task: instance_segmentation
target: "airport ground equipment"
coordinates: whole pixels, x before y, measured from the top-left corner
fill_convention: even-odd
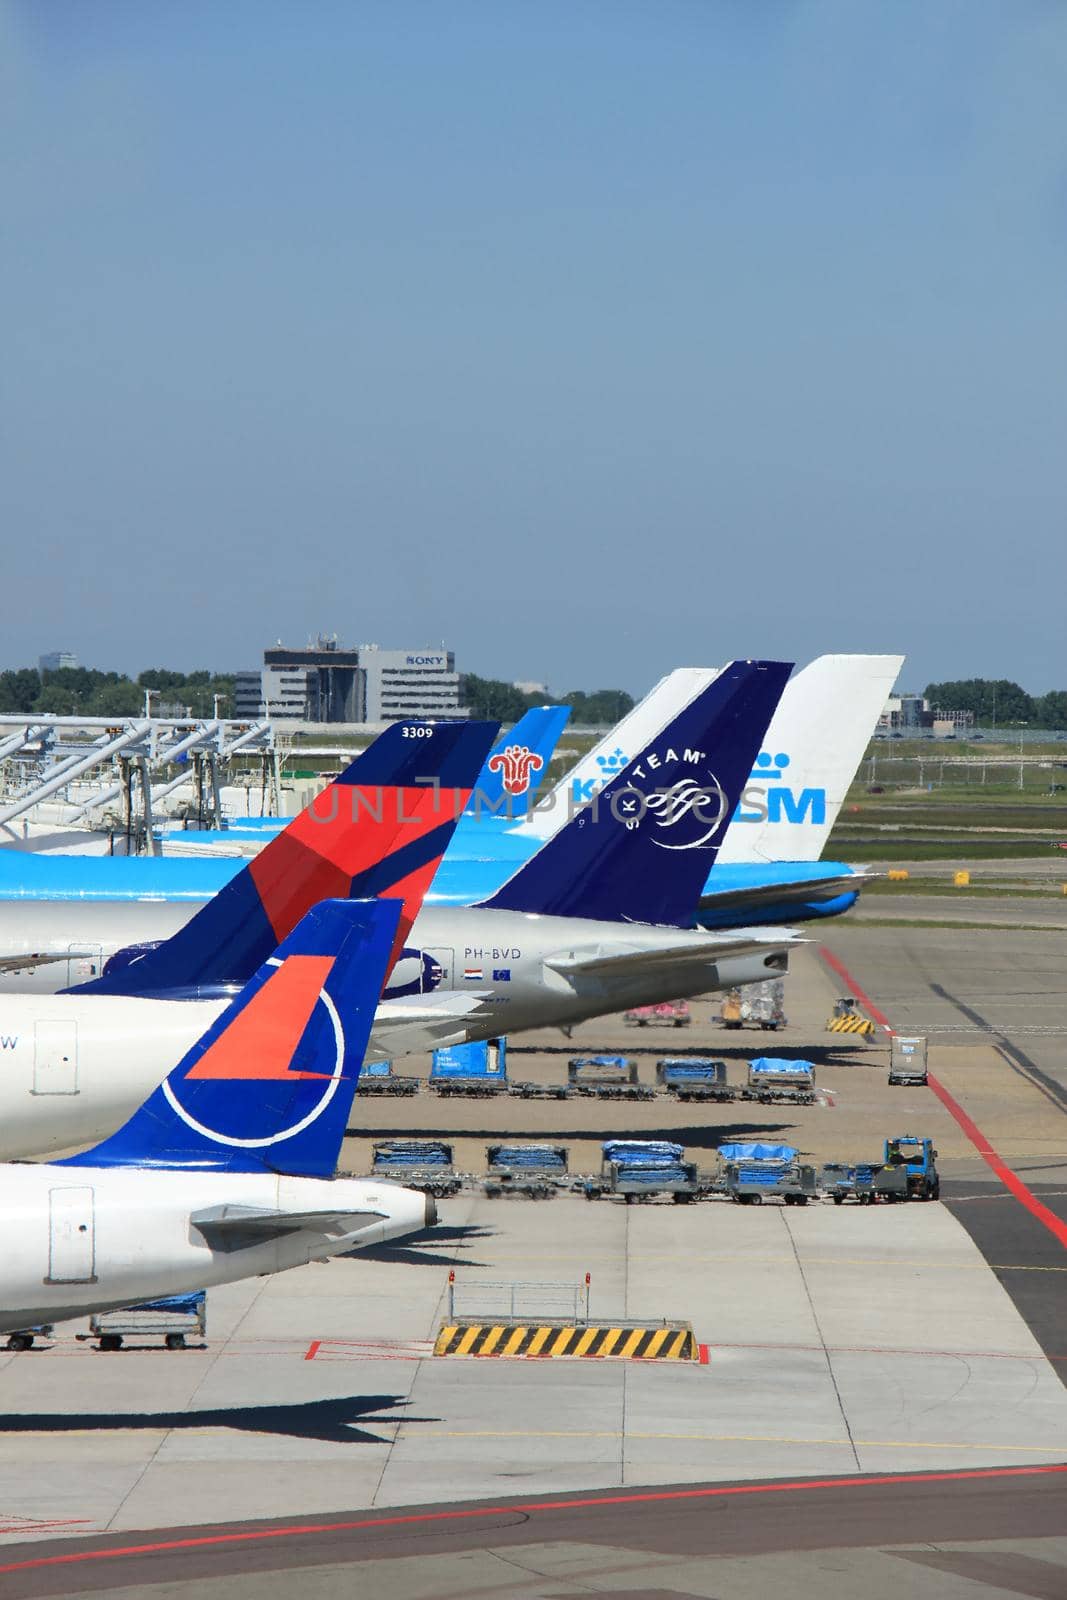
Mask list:
[[[876,1193],[897,1193],[895,1182],[891,1190],[888,1186],[890,1178],[899,1181],[900,1173],[904,1174],[904,1198],[927,1200],[937,1200],[940,1193],[940,1182],[936,1162],[937,1152],[929,1138],[905,1134],[885,1140],[883,1164],[875,1180]]]
[[[925,1085],[928,1081],[927,1059],[928,1053],[928,1042],[925,1036],[904,1036],[894,1035],[891,1040],[891,1056],[888,1082],[890,1086],[901,1085]]]
[[[602,1167],[599,1177],[587,1181],[584,1187],[586,1198],[592,1200],[613,1196],[622,1196],[627,1204],[667,1196],[676,1203],[689,1203],[702,1192],[696,1164],[684,1161],[684,1151],[681,1145],[667,1141],[609,1140],[602,1145]]]
[[[532,1199],[551,1198],[568,1183],[568,1151],[566,1147],[548,1144],[501,1144],[487,1147],[487,1172],[483,1185],[486,1196],[492,1199],[520,1194]]]
[[[450,1197],[460,1191],[463,1182],[462,1175],[454,1170],[452,1145],[439,1141],[393,1139],[375,1142],[372,1149],[372,1176],[398,1182],[407,1188],[419,1190],[436,1198]]]
[[[749,1144],[737,1143],[721,1147],[719,1154],[725,1161],[725,1186],[727,1195],[738,1204],[759,1205],[767,1198],[781,1198],[786,1205],[805,1205],[817,1196],[816,1168],[798,1160],[798,1151],[793,1147],[754,1143]]]
[[[725,996],[720,1007],[720,1020],[727,1029],[738,1030],[746,1026],[754,1026],[764,1031],[776,1031],[787,1023],[784,1007],[784,981],[780,978],[766,980],[731,989]]]
[[[429,1083],[434,1091],[442,1095],[477,1097],[486,1097],[507,1090],[506,1039],[499,1038],[442,1048],[433,1052]]]
[[[509,1082],[508,1091],[509,1095],[523,1099],[566,1100],[570,1092],[568,1083],[543,1083],[531,1080]]]
[[[837,1205],[842,1204],[847,1200],[862,1204],[874,1202],[875,1196],[875,1177],[879,1170],[879,1163],[846,1163],[824,1163],[819,1175],[818,1188]]]
[[[687,1027],[691,1024],[691,1015],[688,1002],[684,1000],[676,1000],[632,1008],[625,1012],[623,1020],[626,1025],[639,1027],[662,1026],[678,1028]]]
[[[12,1331],[8,1336],[6,1342],[6,1348],[12,1352],[22,1352],[34,1348],[35,1340],[39,1337],[48,1338],[54,1333],[54,1324],[40,1324],[23,1330]]]
[[[139,1339],[161,1337],[167,1350],[185,1349],[187,1337],[194,1336],[203,1339],[206,1335],[206,1292],[200,1292],[169,1297],[123,1309],[97,1313],[90,1317],[89,1332],[75,1335],[80,1340],[97,1339],[100,1351],[119,1351],[127,1337]]]
[[[418,1093],[421,1080],[417,1077],[395,1075],[391,1061],[365,1063],[361,1069],[358,1092],[361,1096],[371,1095],[401,1097],[409,1097]]]
[[[835,1000],[833,1012],[826,1024],[826,1031],[833,1033],[848,1034],[870,1040],[876,1031],[874,1022],[860,1012],[857,1000],[849,995]]]
[[[726,1062],[702,1057],[661,1058],[656,1064],[657,1083],[680,1101],[708,1100],[722,1102],[733,1101],[737,1092],[728,1083]]]
[[[809,1104],[815,1103],[815,1079],[814,1064],[808,1061],[780,1058],[758,1057],[749,1063],[747,1084],[741,1091],[741,1099],[757,1100],[763,1104],[776,1103]]]
[[[457,1284],[454,1268],[449,1274],[447,1314],[438,1331],[433,1351],[435,1357],[498,1357],[696,1360],[700,1353],[690,1323],[665,1320],[642,1321],[590,1317],[590,1272],[585,1274],[583,1283],[466,1280]]]
[[[637,1061],[617,1054],[570,1058],[568,1065],[568,1084],[573,1093],[583,1096],[607,1099],[648,1100],[655,1098],[655,1089],[639,1082]]]

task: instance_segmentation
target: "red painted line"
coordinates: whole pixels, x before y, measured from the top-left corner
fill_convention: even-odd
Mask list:
[[[306,1362],[314,1360],[321,1346],[322,1341],[316,1339],[311,1342],[306,1351],[303,1358]]]
[[[1020,1178],[1001,1159],[988,1139],[934,1074],[928,1072],[928,1085],[994,1173],[1014,1197],[1021,1204],[1067,1249],[1067,1224],[1040,1201]],[[881,1023],[890,1034],[894,1032],[885,1014],[879,1010],[856,982],[842,962],[825,947],[820,946],[821,955],[828,965],[838,974],[873,1017]]]
[[[705,1343],[698,1344],[699,1364],[705,1365],[709,1364],[710,1360],[709,1345]]]
[[[925,1484],[1067,1473],[1067,1463],[1011,1467],[794,1480],[785,1482],[711,1486],[689,1489],[655,1491],[475,1507],[265,1529],[253,1529],[159,1541],[153,1543],[69,1552],[0,1565],[0,1574],[44,1567],[233,1544],[267,1541],[312,1534],[319,1535],[507,1516],[525,1516],[531,1513],[741,1496],[911,1484]]]

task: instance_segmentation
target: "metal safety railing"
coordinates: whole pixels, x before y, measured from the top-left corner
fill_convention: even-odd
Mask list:
[[[504,1281],[477,1280],[457,1285],[455,1271],[449,1272],[448,1293],[448,1319],[478,1317],[511,1320],[527,1318],[589,1322],[591,1274],[586,1272],[583,1283],[508,1280]]]

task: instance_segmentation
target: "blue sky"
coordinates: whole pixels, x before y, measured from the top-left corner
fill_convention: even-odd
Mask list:
[[[1063,640],[1067,532],[1067,12],[1058,0],[800,0],[343,2],[12,0],[0,20],[0,286],[7,315],[0,380],[0,491],[6,599],[0,666],[63,647],[95,666],[252,666],[276,637],[297,644],[319,629],[386,645],[450,643],[462,668],[569,688],[620,684],[639,692],[669,666],[764,654],[805,660],[826,649],[905,649],[909,685],[949,676],[1012,676],[1034,692],[1067,685]]]

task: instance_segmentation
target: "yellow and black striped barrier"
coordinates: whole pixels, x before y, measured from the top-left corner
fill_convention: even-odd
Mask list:
[[[842,1033],[870,1037],[876,1032],[875,1023],[868,1018],[855,1013],[845,1013],[832,1016],[826,1024],[827,1031],[834,1033]]]
[[[439,1329],[434,1348],[434,1356],[557,1357],[680,1360],[697,1360],[699,1351],[689,1324],[628,1325],[624,1324],[566,1324],[511,1320],[499,1322],[487,1321],[447,1322]]]

